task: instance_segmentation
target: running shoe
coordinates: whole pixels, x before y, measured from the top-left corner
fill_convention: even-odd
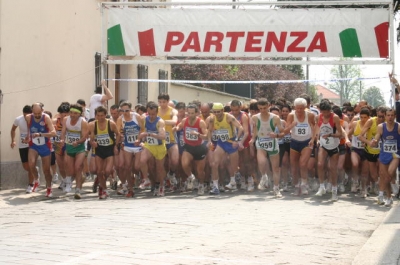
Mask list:
[[[149,179],[150,178],[145,178],[147,179],[143,179],[141,184],[139,186],[140,189],[149,189],[151,187],[151,183]]]
[[[237,188],[236,182],[230,182],[229,184],[225,186],[226,189],[231,190],[236,190]]]
[[[399,191],[399,186],[395,183],[391,183],[392,194],[397,195]]]
[[[98,183],[99,185],[98,178],[97,176],[94,180],[92,187],[92,192],[95,193],[97,192],[98,188]]]
[[[29,185],[28,184],[26,191],[26,193],[32,193],[33,189],[33,186]]]
[[[77,200],[81,199],[81,194],[79,189],[76,189],[74,197],[74,199],[79,199]]]
[[[61,178],[61,180],[60,184],[58,188],[59,190],[63,190],[64,192],[65,186],[65,182],[63,178]]]
[[[298,183],[294,188],[294,190],[293,195],[298,196],[302,195],[301,194],[301,187]]]
[[[367,189],[363,190],[360,192],[361,199],[362,198],[367,198],[368,192],[367,194]]]
[[[221,192],[225,192],[225,189],[223,185],[221,184],[219,184],[219,191]]]
[[[332,191],[332,184],[331,183],[327,183],[326,186],[326,191],[327,193],[331,193]]]
[[[199,184],[198,189],[197,195],[198,194],[200,196],[204,195],[205,190],[204,185],[205,184]]]
[[[338,186],[338,190],[340,193],[344,193],[345,191],[345,187],[343,183],[340,183]]]
[[[105,191],[101,191],[101,193],[99,195],[99,199],[105,199],[109,197],[109,194],[104,190]]]
[[[282,190],[283,192],[287,192],[288,191],[288,187],[287,183],[283,183],[282,186]]]
[[[325,187],[321,187],[321,185],[317,193],[316,192],[316,196],[324,196],[322,195],[326,194],[326,190]]]
[[[50,198],[53,197],[52,189],[51,188],[47,188],[46,191],[46,195],[44,196]]]
[[[353,193],[357,193],[358,184],[355,182],[353,182],[351,186],[351,192]]]
[[[240,181],[240,189],[243,190],[247,190],[247,186],[245,181],[245,177],[242,177]]]
[[[274,192],[274,196],[277,198],[281,198],[282,196],[281,191],[280,193],[279,187],[274,187],[273,192]]]
[[[267,175],[263,175],[259,183],[258,188],[260,190],[265,190],[267,187],[268,181],[268,177]]]
[[[181,183],[180,192],[186,192],[187,190],[186,186],[187,188],[187,181],[185,181]]]
[[[72,181],[71,177],[66,177],[65,180],[65,187],[64,191],[67,193],[71,192],[72,188]]]
[[[165,189],[163,185],[160,185],[158,189],[156,189],[156,193],[155,196],[161,197],[165,196]]]
[[[332,190],[332,195],[331,200],[334,201],[338,201],[338,199],[337,190]]]
[[[134,191],[131,190],[130,189],[126,195],[127,198],[133,198],[135,194]]]
[[[307,195],[309,194],[308,190],[308,186],[307,184],[303,184],[300,186],[301,194],[302,195]]]
[[[386,198],[388,199],[386,200],[384,205],[387,207],[389,207],[393,204],[393,200],[391,196],[390,198]]]
[[[58,181],[58,173],[56,173],[53,175],[52,182],[55,183]]]
[[[194,181],[193,186],[193,190],[198,190],[199,184],[199,180],[196,178]]]
[[[32,192],[35,192],[40,185],[39,179],[37,179],[36,181],[35,179],[34,185],[32,189]]]
[[[247,191],[250,192],[254,191],[254,181],[252,176],[249,176],[247,180]]]
[[[380,205],[384,205],[385,203],[383,195],[379,195],[377,199],[377,204]]]
[[[219,191],[218,187],[214,186],[210,192],[208,193],[211,195],[219,195],[220,193],[220,189]]]
[[[187,188],[188,190],[192,190],[194,185],[195,176],[192,174],[187,178]]]

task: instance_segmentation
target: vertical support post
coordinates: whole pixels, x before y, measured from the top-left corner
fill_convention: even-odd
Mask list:
[[[389,52],[390,60],[392,64],[392,73],[395,73],[395,46],[396,42],[395,38],[395,34],[394,29],[395,31],[394,22],[394,5],[393,0],[392,2],[389,6]],[[394,103],[394,110],[396,107],[395,90],[395,86],[391,86],[392,98],[392,99]]]
[[[308,94],[309,96],[310,92],[310,88],[309,75],[309,56],[307,56],[306,72],[306,81],[307,79],[306,86],[306,94]]]

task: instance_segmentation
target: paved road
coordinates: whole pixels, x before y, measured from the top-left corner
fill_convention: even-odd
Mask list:
[[[399,208],[397,200],[391,209],[374,204],[374,198],[363,199],[358,196],[346,194],[340,196],[338,202],[333,203],[329,201],[330,196],[319,198],[311,196],[299,198],[286,193],[282,199],[274,199],[271,193],[257,191],[252,193],[240,192],[227,192],[217,197],[204,196],[198,198],[195,193],[169,194],[162,198],[153,198],[148,191],[138,193],[134,199],[126,199],[113,195],[109,200],[99,201],[96,195],[89,192],[89,186],[86,186],[82,201],[75,201],[72,194],[66,195],[60,191],[54,191],[54,199],[44,199],[44,188],[37,193],[28,195],[21,190],[0,191],[0,264],[183,264],[352,264],[383,264],[387,249],[379,240],[384,240],[385,243],[395,244],[400,230],[399,221],[400,214],[393,216]],[[399,256],[396,249],[391,255],[396,265]],[[383,234],[376,233],[383,229]]]

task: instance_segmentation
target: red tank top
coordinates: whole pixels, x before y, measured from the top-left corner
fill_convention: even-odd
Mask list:
[[[183,129],[183,137],[185,144],[187,144],[193,146],[197,146],[201,144],[203,140],[197,135],[191,134],[190,131],[194,131],[193,130],[198,132],[201,134],[203,133],[200,127],[200,123],[201,119],[198,117],[197,117],[194,125],[192,127],[189,123],[189,118],[187,118],[184,124]]]

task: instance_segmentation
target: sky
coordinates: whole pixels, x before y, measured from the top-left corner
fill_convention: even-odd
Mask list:
[[[326,80],[326,82],[311,83],[314,84],[319,84],[328,87],[329,81],[333,78],[330,73],[332,66],[328,65],[310,65],[309,70],[309,80]],[[390,65],[360,65],[362,77],[367,78],[385,77],[388,76],[388,73],[393,71],[393,67]],[[388,78],[384,78],[386,79],[368,80],[363,81],[365,88],[376,86],[380,88],[383,96],[386,102],[388,103],[391,96],[391,88],[390,83]],[[395,49],[395,60],[394,73],[397,80],[400,81],[400,46],[396,44]],[[170,0],[173,2],[210,2],[210,0]],[[399,25],[400,17],[399,13],[396,15],[394,24],[395,28]],[[211,0],[214,2],[224,2],[229,3],[233,0]],[[236,2],[250,2],[253,0],[236,0]],[[261,2],[260,0],[256,1]],[[305,65],[304,68],[305,71]]]

